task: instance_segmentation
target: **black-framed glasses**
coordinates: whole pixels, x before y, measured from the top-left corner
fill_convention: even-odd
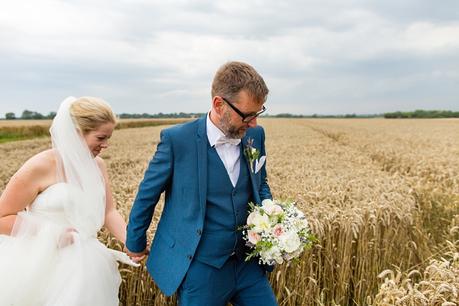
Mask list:
[[[263,108],[259,111],[255,113],[252,113],[246,114],[242,112],[232,103],[225,98],[224,97],[220,97],[241,117],[243,123],[248,123],[254,119],[258,117],[258,116],[266,111],[266,108],[263,104]]]

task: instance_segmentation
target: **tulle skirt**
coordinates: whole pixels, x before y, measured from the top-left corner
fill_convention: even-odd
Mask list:
[[[85,306],[89,305],[102,306],[115,306],[119,305],[118,292],[121,281],[117,263],[112,252],[108,249],[94,237],[89,237],[76,233],[68,233],[68,227],[30,214],[22,214],[19,229],[13,236],[0,236],[0,306]],[[71,243],[65,242],[65,238],[71,237]]]

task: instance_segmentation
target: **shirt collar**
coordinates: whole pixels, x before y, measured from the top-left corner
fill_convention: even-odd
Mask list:
[[[224,133],[211,121],[210,116],[210,110],[207,115],[206,124],[207,135],[209,142],[212,147],[216,144],[217,140],[222,137],[225,137]]]

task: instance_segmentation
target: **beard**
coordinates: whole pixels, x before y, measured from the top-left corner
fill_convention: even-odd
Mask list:
[[[221,122],[220,120],[221,128],[221,129],[224,133],[226,137],[234,139],[242,139],[245,135],[248,128],[246,125],[239,127],[234,126],[231,122],[231,117],[229,112],[225,112],[222,117]]]

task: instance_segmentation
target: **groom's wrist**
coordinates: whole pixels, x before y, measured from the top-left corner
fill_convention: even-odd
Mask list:
[[[127,249],[128,250],[133,253],[141,253],[145,251],[147,246],[147,245],[146,241],[142,242],[138,241],[137,242],[133,242],[128,238],[125,245]]]

